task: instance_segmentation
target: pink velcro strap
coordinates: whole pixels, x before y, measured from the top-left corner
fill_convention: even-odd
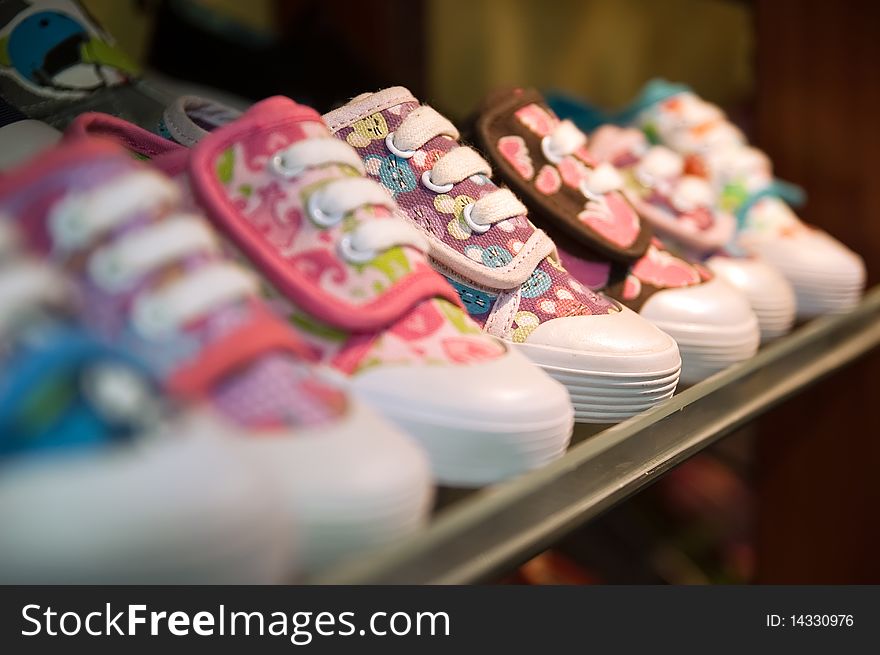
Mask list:
[[[315,361],[315,355],[295,334],[289,327],[265,312],[259,312],[253,320],[207,346],[196,358],[177,369],[171,376],[166,386],[172,394],[186,398],[201,398],[207,395],[221,380],[253,362],[257,357],[272,352],[287,353],[306,361]]]

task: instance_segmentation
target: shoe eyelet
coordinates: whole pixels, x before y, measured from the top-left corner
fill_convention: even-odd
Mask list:
[[[579,186],[579,189],[584,196],[589,200],[596,201],[600,200],[602,196],[593,192],[587,185],[586,181],[582,181]]]
[[[126,287],[123,281],[125,278],[125,265],[119,258],[106,252],[99,251],[92,256],[88,263],[88,267],[89,273],[94,282],[100,287],[106,290],[113,291],[118,291]]]
[[[132,321],[137,331],[143,336],[149,339],[167,335],[174,327],[172,317],[153,299],[141,298],[134,303],[132,315]]]
[[[338,242],[338,250],[341,257],[352,264],[365,264],[375,259],[377,255],[376,251],[368,250],[361,250],[354,247],[351,234],[344,234]]]
[[[427,170],[422,173],[421,179],[422,183],[425,187],[438,194],[443,194],[447,193],[453,189],[454,184],[450,183],[443,185],[438,185],[433,182],[430,175],[431,171]]]
[[[52,223],[50,229],[53,237],[63,248],[74,248],[83,243],[87,235],[87,231],[86,224],[81,215],[77,213],[70,213],[57,216]]]
[[[279,152],[274,155],[269,161],[269,165],[272,171],[281,176],[288,179],[293,178],[299,175],[303,172],[304,168],[301,166],[292,167],[287,164],[286,159],[283,154]]]
[[[555,152],[552,147],[550,134],[541,139],[541,147],[544,157],[553,164],[557,164],[561,162],[563,158],[563,156]]]
[[[489,230],[491,226],[477,223],[472,219],[472,212],[474,207],[474,203],[469,203],[463,208],[462,217],[465,222],[473,233],[482,234]]]
[[[410,159],[415,155],[416,151],[414,150],[404,150],[397,148],[394,142],[394,138],[395,132],[390,132],[385,139],[385,144],[388,150],[398,157],[405,159]]]
[[[320,227],[327,228],[334,226],[342,220],[343,216],[326,212],[320,207],[320,192],[317,191],[311,194],[307,202],[306,210],[311,220]]]

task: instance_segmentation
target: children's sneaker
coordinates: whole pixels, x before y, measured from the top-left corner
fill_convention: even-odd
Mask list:
[[[11,0],[0,2],[0,96],[30,118],[45,121],[56,127],[64,128],[74,116],[86,111],[107,111],[152,128],[158,128],[166,99],[163,94],[141,80],[138,68],[115,44],[112,39],[77,2],[70,0]]]
[[[332,137],[316,112],[279,96],[256,104],[237,120],[202,136],[191,152],[106,116],[90,115],[77,120],[70,131],[114,133],[130,145],[152,141],[136,151],[153,156],[153,163],[173,173],[183,164],[196,199],[217,227],[280,292],[279,307],[324,361],[348,380],[355,391],[418,438],[430,455],[436,477],[446,484],[474,486],[491,483],[541,465],[565,452],[572,431],[572,409],[565,390],[519,353],[481,331],[461,308],[457,292],[429,266],[424,254],[428,247],[422,233],[402,218],[392,197],[380,184],[364,176],[364,164],[352,147]],[[180,118],[168,122],[181,135]]]
[[[297,520],[306,568],[383,544],[418,527],[426,515],[431,501],[430,473],[422,451],[405,436],[331,384],[320,380],[306,361],[312,353],[290,328],[279,322],[259,298],[257,279],[226,256],[204,218],[181,208],[181,189],[168,178],[139,162],[118,145],[97,139],[80,139],[54,148],[0,179],[0,213],[15,217],[28,248],[61,266],[76,285],[82,299],[84,324],[97,334],[149,363],[174,398],[198,400],[249,433],[248,448],[283,483],[286,505]]]
[[[58,274],[43,264],[21,259],[0,261],[0,522],[0,580],[4,583],[266,583],[284,583],[291,572],[292,526],[262,468],[245,458],[234,428],[205,416],[190,414],[166,420],[158,386],[144,364],[84,333],[73,323],[70,290]]]
[[[718,195],[705,178],[686,173],[684,157],[663,145],[650,146],[643,132],[637,129],[604,124],[590,136],[590,153],[600,161],[612,163],[621,173],[624,181],[624,191],[640,215],[651,224],[667,243],[672,243],[695,259],[705,262],[706,266],[745,295],[758,319],[763,342],[788,334],[795,320],[796,306],[794,290],[783,275],[761,259],[751,256],[734,257],[724,249],[733,237],[736,223],[733,215],[718,208]]]
[[[730,123],[718,107],[701,99],[686,87],[655,79],[647,85],[632,105],[618,114],[601,120],[634,125],[644,130],[650,140],[673,149],[684,157],[687,171],[707,178],[721,196],[721,207],[734,213],[738,224],[737,234],[728,248],[734,254],[749,254],[759,256],[776,268],[789,280],[796,294],[798,316],[806,319],[821,314],[847,311],[860,301],[865,281],[864,262],[858,255],[826,233],[803,223],[788,206],[802,201],[802,194],[793,186],[773,179],[771,163],[764,153],[749,146],[742,132]],[[556,107],[587,129],[592,129],[601,115],[597,110],[566,98],[557,98]]]
[[[334,134],[356,149],[368,174],[382,183],[429,242],[432,264],[451,282],[472,319],[487,333],[508,341],[568,388],[578,421],[604,423],[620,421],[670,398],[678,381],[681,361],[674,340],[619,304],[588,289],[569,274],[559,260],[554,243],[528,220],[525,207],[510,190],[498,188],[490,179],[491,167],[473,150],[458,143],[459,131],[435,110],[418,102],[405,88],[397,87],[361,96],[323,117]]]
[[[675,338],[682,354],[682,380],[691,384],[755,354],[759,339],[757,320],[743,295],[701,266],[670,254],[653,235],[649,224],[643,221],[623,191],[625,179],[612,164],[599,162],[587,148],[587,138],[571,121],[560,121],[536,91],[513,89],[488,96],[475,122],[475,139],[496,166],[499,176],[530,206],[532,216],[553,237],[560,249],[563,263],[582,284],[605,291]]]

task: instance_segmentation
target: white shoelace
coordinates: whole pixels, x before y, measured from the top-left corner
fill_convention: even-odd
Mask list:
[[[652,146],[644,155],[635,168],[635,175],[639,182],[668,196],[673,206],[681,212],[687,212],[702,207],[710,207],[714,201],[714,194],[708,182],[695,176],[684,174],[685,164],[681,155],[663,146]]]
[[[29,259],[10,261],[0,269],[0,342],[5,337],[22,316],[37,308],[66,306],[69,299],[69,291],[62,277],[49,267]]]
[[[572,155],[580,148],[587,144],[587,137],[569,120],[564,120],[559,122],[553,131],[542,139],[542,150],[546,158],[553,163],[558,163],[565,157]],[[585,179],[580,183],[580,190],[587,199],[596,199],[602,195],[614,191],[621,191],[624,186],[624,181],[618,170],[610,163],[604,162],[591,169]]]
[[[49,217],[49,227],[56,247],[64,257],[85,247],[144,212],[156,212],[173,205],[180,197],[179,189],[170,181],[153,171],[145,170],[126,174],[109,186],[69,196],[54,208]],[[201,253],[214,254],[220,248],[209,228],[195,215],[175,213],[160,221],[151,222],[106,244],[91,254],[87,263],[90,276],[98,286],[111,293],[119,292],[144,276],[184,257]],[[149,338],[160,337],[180,328],[186,322],[207,314],[232,301],[257,294],[259,287],[256,278],[231,261],[218,261],[186,273],[158,289],[141,292],[133,303],[132,322],[141,334]]]
[[[397,129],[386,136],[386,143],[389,149],[398,156],[411,159],[415,152],[437,136],[446,136],[457,140],[460,134],[451,122],[429,106],[423,105],[411,112],[401,123]],[[475,175],[491,176],[491,167],[478,153],[470,148],[459,146],[447,152],[438,159],[432,169],[424,172],[421,181],[424,186],[438,194],[447,193],[457,184]],[[508,189],[499,189],[485,195],[464,208],[462,218],[474,233],[485,233],[493,224],[528,213],[525,207]]]
[[[395,218],[388,220],[362,222],[340,239],[338,249],[340,256],[350,263],[363,264],[373,260],[381,253],[397,246],[411,246],[423,253],[428,253],[429,245],[420,231],[399,216],[397,203],[380,183],[365,177],[346,177],[327,182],[309,196],[306,209],[312,221],[320,227],[329,228],[339,224],[346,215],[362,207],[385,207]],[[321,137],[300,141],[277,152],[270,161],[271,170],[285,178],[294,178],[309,169],[332,165],[348,165],[364,175],[363,163],[356,151],[347,144],[335,138]]]

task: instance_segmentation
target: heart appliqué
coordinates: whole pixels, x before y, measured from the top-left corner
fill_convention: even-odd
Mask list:
[[[519,136],[504,136],[499,139],[497,146],[500,153],[521,176],[527,180],[531,180],[534,176],[534,166],[527,147],[523,138]]]
[[[579,220],[609,241],[620,247],[628,247],[634,243],[638,236],[640,229],[639,218],[635,212],[619,193],[614,192],[587,201],[583,209],[578,215]]]
[[[544,165],[540,170],[535,180],[535,186],[537,190],[546,195],[552,195],[559,191],[561,187],[562,181],[559,173],[554,166]]]
[[[675,288],[688,286],[700,283],[702,279],[698,270],[683,260],[666,251],[662,251],[652,244],[645,255],[635,263],[632,269],[632,274],[642,281],[659,288]]]

